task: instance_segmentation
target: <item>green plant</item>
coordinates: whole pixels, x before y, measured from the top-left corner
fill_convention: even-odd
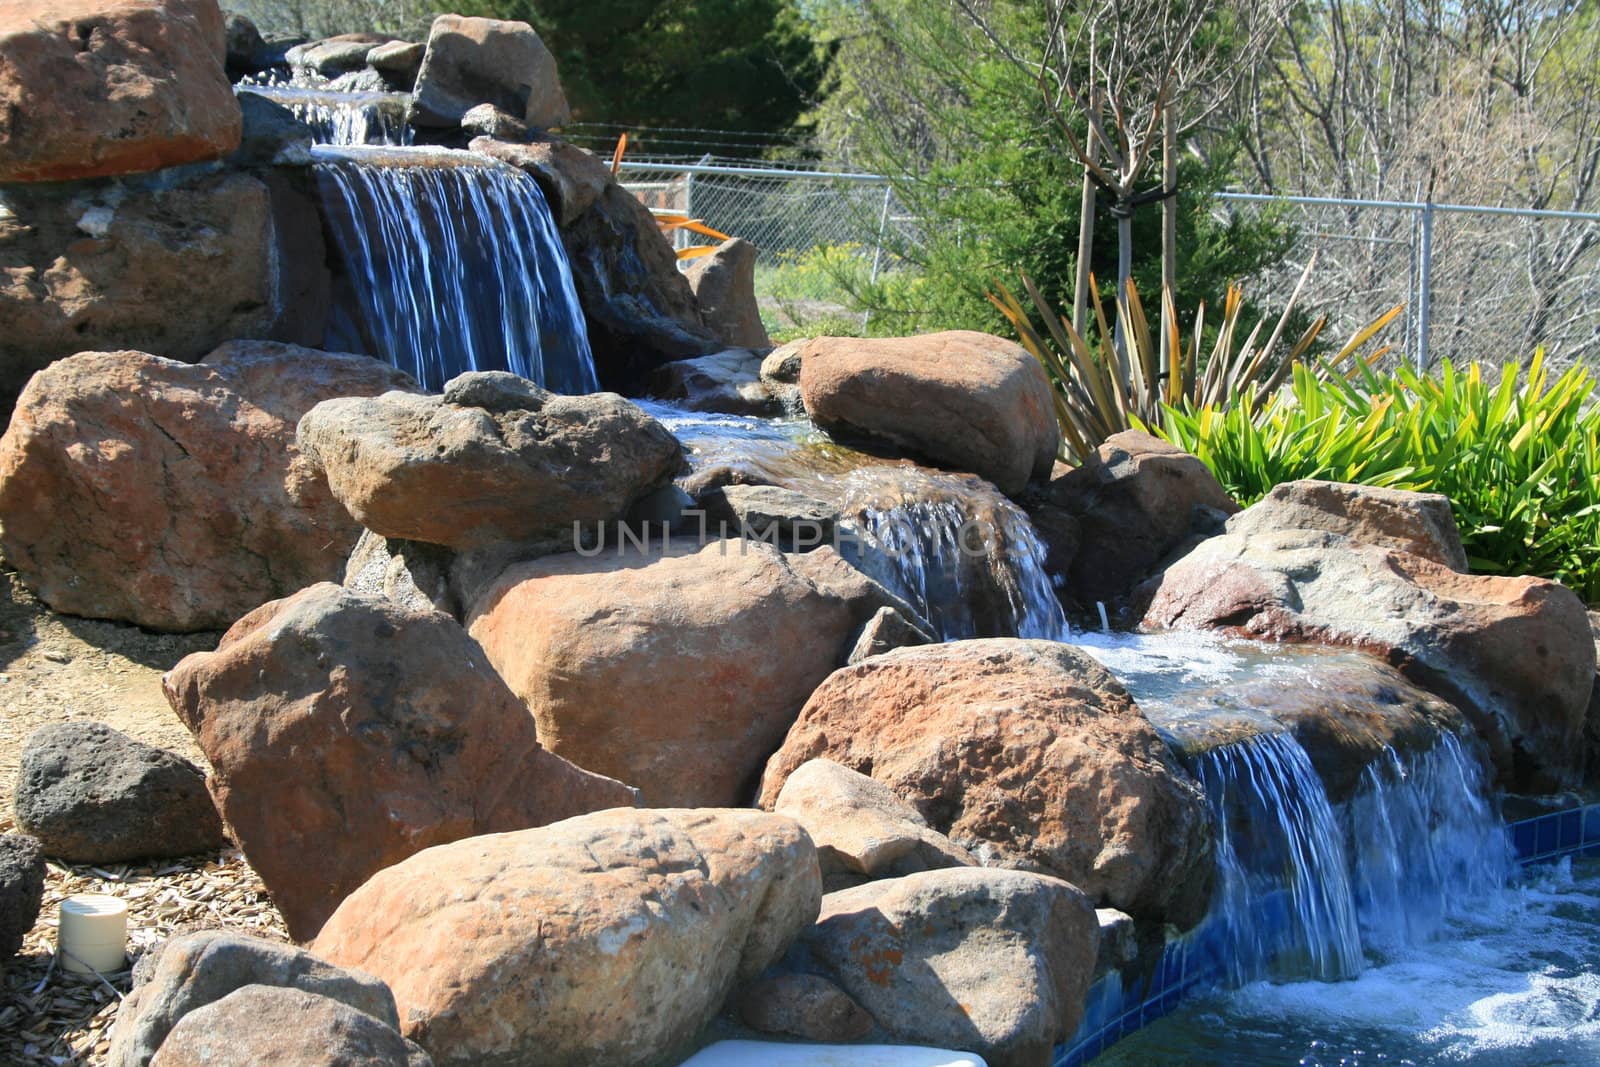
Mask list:
[[[1204,301],[1199,304],[1187,343],[1180,337],[1171,291],[1162,294],[1171,351],[1176,354],[1173,374],[1164,376],[1160,372],[1161,327],[1152,328],[1134,283],[1128,285],[1125,299],[1119,299],[1117,317],[1122,340],[1110,327],[1096,287],[1092,303],[1096,342],[1091,344],[1066,316],[1055,311],[1026,274],[1022,284],[1045,328],[1042,333],[1019,298],[1001,284],[989,298],[1015,329],[1024,347],[1042,363],[1055,385],[1056,410],[1065,458],[1082,463],[1111,434],[1161,420],[1164,405],[1183,403],[1202,408],[1226,410],[1242,397],[1246,417],[1260,397],[1272,396],[1315,343],[1326,323],[1325,317],[1314,320],[1284,352],[1282,347],[1300,290],[1316,262],[1312,259],[1270,333],[1263,339],[1264,317],[1240,339],[1244,300],[1240,286],[1228,286],[1222,313],[1202,360],[1207,334]],[[1398,305],[1361,328],[1324,366],[1330,369],[1359,354],[1402,310]],[[1387,346],[1359,358],[1371,363],[1387,352]]]
[[[1201,458],[1236,499],[1250,504],[1283,480],[1314,478],[1442,493],[1450,498],[1472,568],[1480,573],[1537,575],[1562,581],[1591,603],[1600,600],[1600,406],[1594,403],[1594,379],[1587,370],[1574,366],[1551,382],[1541,352],[1524,372],[1519,364],[1506,365],[1494,384],[1477,362],[1462,371],[1447,361],[1425,376],[1405,367],[1382,377],[1363,365],[1346,376],[1296,367],[1291,389],[1265,400],[1259,408],[1165,405],[1160,429],[1164,436]]]

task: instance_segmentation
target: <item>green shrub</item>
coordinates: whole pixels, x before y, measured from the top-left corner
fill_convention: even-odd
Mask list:
[[[1558,579],[1592,604],[1600,600],[1600,404],[1594,403],[1594,378],[1579,366],[1550,381],[1541,352],[1527,369],[1510,363],[1493,384],[1476,363],[1461,371],[1447,361],[1425,377],[1406,367],[1382,378],[1363,365],[1346,378],[1296,367],[1291,388],[1255,407],[1247,402],[1222,411],[1212,407],[1165,407],[1162,434],[1202,459],[1240,503],[1253,503],[1281,481],[1314,478],[1441,493],[1449,497],[1474,572],[1493,574],[1528,574]]]

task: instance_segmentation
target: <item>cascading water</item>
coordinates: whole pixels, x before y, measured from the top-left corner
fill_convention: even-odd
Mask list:
[[[1307,754],[1290,733],[1274,733],[1213,749],[1197,760],[1196,771],[1213,808],[1217,837],[1218,885],[1212,912],[1230,984],[1237,985],[1275,973],[1328,980],[1352,977],[1362,969],[1362,952],[1355,897],[1337,818]]]
[[[1290,733],[1268,733],[1208,750],[1193,760],[1216,817],[1219,882],[1207,935],[1217,939],[1230,985],[1266,978],[1350,979],[1361,973],[1368,953],[1424,941],[1439,931],[1454,900],[1478,898],[1504,885],[1512,863],[1481,767],[1455,736],[1445,732],[1429,750],[1404,759],[1391,748],[1364,770],[1361,785],[1344,805],[1332,806],[1307,754]]]
[[[1483,770],[1454,735],[1446,733],[1432,749],[1405,762],[1392,749],[1364,771],[1362,785],[1348,803],[1347,846],[1351,857],[1363,939],[1368,946],[1381,948],[1416,944],[1435,936],[1444,925],[1451,900],[1482,898],[1504,887],[1513,865],[1508,841],[1490,802]]]
[[[433,391],[466,370],[506,370],[565,394],[596,392],[598,384],[581,309],[560,235],[537,183],[523,172],[471,153],[437,150],[316,147],[315,173],[324,211],[343,260],[346,287],[338,302],[327,342],[330,349],[363,352],[383,357]]]
[[[1002,636],[1062,640],[1069,629],[1044,567],[1045,550],[1024,513],[987,484],[973,477],[895,466],[859,469],[846,475],[840,503],[844,526],[851,536],[844,545],[848,559],[919,609],[941,640]]]
[[[403,146],[412,144],[412,130],[405,118],[410,96],[404,93],[362,92],[347,93],[287,86],[242,86],[240,91],[250,92],[284,106],[311,129],[315,143],[342,146],[376,145],[381,146]]]

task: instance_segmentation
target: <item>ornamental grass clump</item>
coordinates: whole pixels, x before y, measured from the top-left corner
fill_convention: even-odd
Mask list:
[[[1280,482],[1312,478],[1441,493],[1449,497],[1473,572],[1559,579],[1591,604],[1600,601],[1600,409],[1591,372],[1575,365],[1553,379],[1540,352],[1526,369],[1515,363],[1503,366],[1497,380],[1476,363],[1460,370],[1448,360],[1424,375],[1405,367],[1381,375],[1362,363],[1344,374],[1326,374],[1326,367],[1295,366],[1288,389],[1269,396],[1247,387],[1245,401],[1226,407],[1178,403],[1164,405],[1158,432],[1200,458],[1240,503],[1251,504]]]

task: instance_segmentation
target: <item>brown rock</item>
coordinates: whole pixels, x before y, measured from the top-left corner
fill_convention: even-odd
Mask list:
[[[1189,925],[1201,919],[1209,903],[1212,863],[1209,817],[1202,795],[1125,691],[1097,662],[1073,647],[1048,641],[986,639],[900,649],[833,673],[813,694],[762,778],[761,805],[771,809],[789,776],[808,760],[825,758],[873,777],[915,807],[931,826],[990,865],[1038,871],[1068,879],[1095,899],[1144,918]]]
[[[469,146],[472,151],[493,157],[525,171],[537,180],[560,227],[564,230],[591,209],[616,182],[605,163],[585,150],[561,140],[553,139],[527,144],[506,142],[497,134],[473,138]]]
[[[1125,597],[1171,554],[1197,535],[1217,532],[1218,518],[1240,510],[1201,460],[1166,442],[1138,431],[1127,431],[1110,436],[1080,468],[1062,468],[1036,495],[1027,508],[1053,550],[1068,549],[1065,594],[1091,613],[1097,600],[1110,603]],[[1064,512],[1065,525],[1051,512]]]
[[[442,397],[392,393],[378,397],[337,400],[318,405],[300,421],[299,445],[325,473],[335,496],[364,527],[383,536],[471,549],[504,542],[560,541],[572,545],[575,525],[599,523],[619,518],[633,502],[670,481],[682,462],[679,443],[666,429],[629,402],[613,394],[562,397],[506,372],[462,374],[447,384]]]
[[[737,348],[662,365],[653,373],[649,387],[650,396],[673,401],[687,410],[755,415],[775,415],[783,412],[782,404],[769,390],[759,376],[760,357],[750,350]]]
[[[685,543],[645,550],[612,546],[591,557],[571,553],[512,566],[469,612],[468,628],[538,722],[540,737],[552,752],[639,787],[648,805],[729,806],[748,802],[756,777],[814,687],[846,658],[859,625],[876,610],[870,583],[826,548],[792,557],[757,542],[715,541],[702,547]]]
[[[882,607],[863,628],[847,660],[847,665],[854,665],[872,656],[879,655],[897,648],[934,643],[934,638],[925,630],[925,624],[914,621],[894,607]]]
[[[531,130],[522,120],[504,111],[492,104],[479,104],[468,110],[460,120],[461,129],[472,140],[484,140],[489,150],[481,153],[499,158],[502,154],[511,155],[506,149],[517,149],[530,139]]]
[[[771,343],[761,317],[755,293],[754,278],[758,249],[748,240],[734,238],[722,243],[716,250],[693,261],[686,273],[709,329],[727,348],[768,349]]]
[[[369,357],[330,354],[282,345],[244,342],[220,348],[197,367],[136,352],[86,353],[53,364],[30,382],[0,446],[0,543],[25,582],[58,612],[129,621],[151,629],[185,631],[222,628],[265,600],[338,575],[359,531],[294,445],[294,425],[303,412],[323,399],[407,387],[406,377]]]
[[[537,826],[581,813],[634,803],[634,792],[620,783],[587,772],[540,748],[533,721],[461,626],[443,613],[410,609],[323,583],[255,610],[226,633],[215,652],[189,655],[162,680],[168,700],[199,741],[213,768],[210,789],[225,819],[298,940],[311,936],[345,897],[372,874],[422,849],[469,836]]]
[[[398,1031],[340,1002],[300,990],[252,984],[187,1014],[174,1028],[151,1061],[151,1067],[252,1067],[267,1063],[287,1067],[431,1067],[432,1060],[418,1050],[416,1059]]]
[[[793,1036],[820,1043],[849,1043],[865,1037],[873,1027],[873,1018],[838,986],[824,978],[810,974],[781,974],[759,980],[740,997],[739,1010],[744,1024],[760,1032]]]
[[[399,1006],[402,1030],[443,1064],[536,1063],[550,1067],[607,1064],[623,1066],[678,1062],[697,1031],[712,1019],[738,983],[748,983],[778,958],[817,915],[820,892],[815,853],[803,831],[787,819],[741,810],[645,810],[601,812],[534,830],[475,838],[428,850],[373,876],[329,920],[313,948],[335,962],[388,980]]]
[[[1241,535],[1287,529],[1302,529],[1331,532],[1346,536],[1354,543],[1389,548],[1421,557],[1455,571],[1467,573],[1468,563],[1448,498],[1444,495],[1313,480],[1278,483],[1263,499],[1227,523],[1228,532]]]
[[[7,413],[30,376],[54,360],[82,351],[142,350],[193,363],[219,345],[237,338],[264,338],[313,345],[321,343],[328,305],[328,271],[323,264],[321,223],[313,203],[286,177],[223,172],[168,175],[155,179],[91,185],[14,186],[6,190],[7,212],[0,212],[0,357],[0,413]]]
[[[395,40],[373,47],[366,55],[365,60],[367,65],[384,76],[386,81],[405,91],[411,91],[415,84],[425,52],[425,44]]]
[[[416,83],[411,121],[420,126],[448,127],[457,125],[462,116],[476,104],[491,103],[532,125],[545,128],[562,126],[571,116],[553,56],[528,23],[446,14],[434,19]]]
[[[972,854],[931,829],[922,815],[880,782],[824,758],[803,763],[783,784],[772,809],[801,823],[817,847],[825,887],[829,892],[873,879],[895,877],[941,868],[977,865]]]
[[[347,73],[360,70],[367,65],[369,55],[375,48],[397,41],[392,35],[376,33],[358,32],[338,35],[294,46],[287,51],[285,58],[289,65],[297,70],[332,79]]]
[[[342,970],[300,949],[228,931],[207,930],[172,937],[144,956],[134,971],[134,987],[120,1006],[110,1036],[109,1062],[112,1067],[146,1067],[176,1026],[190,1015],[243,989],[288,989],[337,1004],[374,1020],[392,1032],[399,1026],[393,996],[383,983],[367,975]],[[264,1055],[257,1062],[280,1062]]]
[[[1595,652],[1582,602],[1562,585],[1544,579],[1468,576],[1421,557],[1387,547],[1359,544],[1337,533],[1293,529],[1229,534],[1207,540],[1149,584],[1144,620],[1148,626],[1183,629],[1220,629],[1250,637],[1353,646],[1389,661],[1413,681],[1440,694],[1465,712],[1489,745],[1504,784],[1539,792],[1576,783],[1582,770],[1581,733],[1595,678]]]
[[[831,974],[894,1037],[905,1042],[981,1053],[992,1067],[1049,1067],[1054,1046],[1076,1030],[1094,969],[1100,935],[1095,912],[1082,891],[1058,879],[1017,871],[959,868],[912,875],[826,895],[818,921],[805,935],[805,944]]]
[[[223,68],[226,54],[223,18],[215,0],[13,0],[0,7],[0,182],[61,181],[140,172],[224,156],[237,147],[241,129],[240,111]]]
[[[1006,493],[1018,493],[1030,479],[1048,476],[1059,441],[1050,383],[1041,365],[1019,346],[996,337],[967,330],[904,338],[872,339],[821,337],[808,342],[801,354],[800,385],[806,412],[827,430],[878,438],[906,448],[936,464],[985,477]]]

